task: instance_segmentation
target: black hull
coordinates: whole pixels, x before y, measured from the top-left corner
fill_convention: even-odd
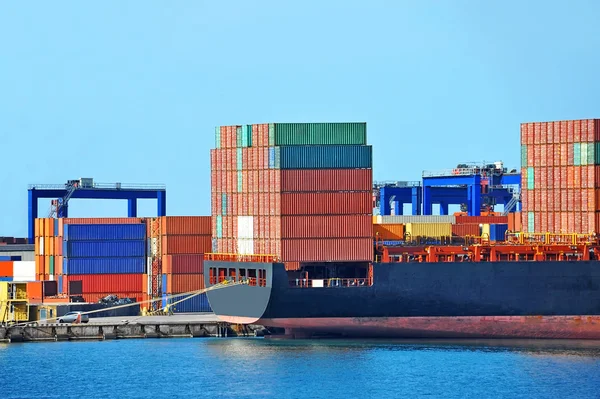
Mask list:
[[[237,286],[207,292],[212,309],[217,315],[227,321],[262,324],[275,327],[283,327],[310,335],[314,333],[350,335],[354,336],[473,337],[600,338],[600,261],[584,262],[497,262],[475,263],[382,263],[373,265],[373,285],[365,287],[323,288],[299,288],[290,286],[283,264],[260,264],[267,272],[267,287]],[[258,267],[254,265],[224,262],[206,262],[205,275],[208,281],[208,267]]]

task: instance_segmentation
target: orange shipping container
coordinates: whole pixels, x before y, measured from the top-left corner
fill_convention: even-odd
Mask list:
[[[13,265],[13,261],[0,261],[0,277],[13,277],[14,270]]]
[[[404,224],[373,224],[373,237],[378,238],[384,240],[404,240]]]
[[[207,235],[212,233],[210,231],[211,227],[211,220],[210,216],[168,216],[164,217],[161,217],[161,233],[164,235]]]
[[[27,296],[30,301],[41,300],[43,296],[42,293],[42,282],[38,281],[34,281],[36,282],[28,282],[26,287],[27,291]]]
[[[281,240],[281,253],[282,261],[286,262],[291,261],[307,262],[314,261],[373,261],[373,238],[345,238],[343,239],[287,239]]]

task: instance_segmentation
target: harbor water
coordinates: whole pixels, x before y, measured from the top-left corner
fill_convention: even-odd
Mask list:
[[[229,397],[234,398],[372,398],[424,397],[465,398],[597,398],[600,385],[600,342],[532,341],[355,341],[335,340],[289,341],[254,338],[203,338],[205,339],[122,340],[99,342],[65,342],[13,344],[0,344],[0,386],[2,398],[142,398],[146,397],[201,398]]]

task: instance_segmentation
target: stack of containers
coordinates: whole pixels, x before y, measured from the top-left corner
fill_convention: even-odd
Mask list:
[[[31,282],[36,280],[35,265],[35,261],[21,261],[21,256],[0,256],[0,281],[11,282],[11,281],[20,282]]]
[[[216,149],[211,151],[213,236],[213,251],[222,253],[263,254],[277,255],[285,262],[356,261],[371,261],[373,255],[371,218],[372,214],[372,147],[366,145],[366,123],[307,123],[303,124],[265,124],[221,127],[216,129]]]
[[[164,296],[200,290],[205,288],[203,270],[205,253],[211,252],[211,216],[187,216],[185,217],[161,217],[162,253],[162,291]],[[173,310],[178,313],[185,312],[211,312],[206,295],[202,294],[190,298],[175,305]],[[165,298],[162,305],[183,299],[183,297],[179,297],[169,301]]]
[[[600,226],[600,172],[598,168],[600,164],[600,120],[588,119],[551,122],[521,123],[522,224],[523,232],[588,233],[597,231]]]
[[[146,268],[146,251],[147,247],[146,224],[139,219],[137,224],[63,224],[63,249],[64,261],[62,272],[70,287],[73,282],[81,282],[82,296],[86,302],[96,302],[101,298],[108,295],[114,295],[131,298],[139,301],[143,300],[144,289],[147,281]],[[69,287],[69,294],[74,294]]]

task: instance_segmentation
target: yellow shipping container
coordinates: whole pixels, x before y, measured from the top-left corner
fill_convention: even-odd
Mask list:
[[[488,240],[490,237],[490,224],[483,224],[482,227],[482,237],[486,237]]]
[[[373,224],[373,231],[374,237],[379,238],[385,240],[404,240],[404,224],[384,224],[386,225],[378,224]]]
[[[411,237],[443,237],[452,236],[452,223],[407,223],[405,226],[405,231],[406,235],[410,234]]]

